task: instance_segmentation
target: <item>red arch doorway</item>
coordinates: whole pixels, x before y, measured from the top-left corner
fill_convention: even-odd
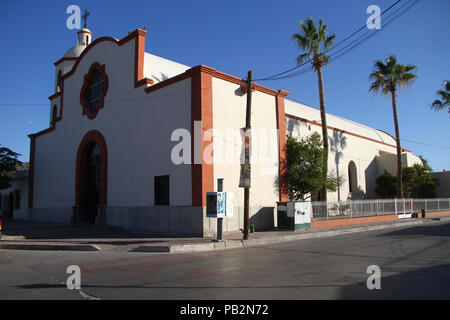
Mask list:
[[[79,146],[77,154],[76,175],[76,193],[75,197],[76,207],[78,208],[76,220],[79,222],[95,223],[99,215],[99,206],[106,205],[107,199],[107,150],[105,140],[100,132],[96,130],[92,130],[87,133],[82,140]]]

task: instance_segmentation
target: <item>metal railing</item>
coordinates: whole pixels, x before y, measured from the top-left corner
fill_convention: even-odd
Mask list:
[[[385,199],[363,200],[350,200],[338,202],[312,202],[312,218],[316,220],[345,218],[362,217],[385,215],[393,214],[400,215],[419,213],[424,209],[428,212],[445,211],[450,210],[450,198],[436,198],[434,199]]]

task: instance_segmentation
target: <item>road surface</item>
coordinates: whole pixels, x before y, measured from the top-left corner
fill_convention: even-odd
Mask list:
[[[450,221],[432,223],[411,227],[350,234],[309,240],[305,240],[248,248],[199,253],[168,254],[109,251],[97,252],[41,251],[0,250],[0,299],[147,299],[151,300],[164,299],[176,300],[181,299],[197,300],[210,299],[238,300],[317,299],[450,299]],[[69,276],[66,272],[68,265],[78,265],[81,271],[81,290],[69,290],[65,284]],[[367,267],[377,265],[381,270],[380,289],[368,290],[367,285]]]

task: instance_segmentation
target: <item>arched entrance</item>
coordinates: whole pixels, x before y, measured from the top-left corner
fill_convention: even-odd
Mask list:
[[[76,206],[78,209],[76,221],[82,222],[95,223],[99,215],[99,206],[106,205],[107,185],[107,153],[105,140],[99,131],[93,130],[87,133],[80,144],[77,155],[76,178]]]
[[[355,164],[354,161],[350,161],[348,167],[348,174],[349,188],[349,192],[351,193],[355,193],[358,191],[357,174],[357,169]]]

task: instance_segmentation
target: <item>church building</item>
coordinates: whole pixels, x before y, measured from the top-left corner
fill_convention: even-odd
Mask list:
[[[191,67],[162,58],[145,51],[146,30],[137,29],[121,39],[102,37],[93,40],[93,33],[85,27],[78,32],[77,44],[55,63],[54,93],[50,97],[49,128],[30,135],[30,153],[28,211],[29,218],[37,221],[101,223],[110,226],[119,226],[131,231],[173,236],[213,236],[216,231],[216,220],[206,216],[206,193],[217,191],[217,179],[224,178],[224,191],[234,192],[234,217],[224,219],[223,231],[237,231],[243,227],[244,189],[239,188],[242,139],[240,133],[246,122],[246,85],[242,79],[203,65]],[[314,132],[321,133],[320,113],[317,109],[289,100],[287,92],[253,84],[251,125],[252,157],[250,199],[250,221],[258,231],[274,227],[276,203],[288,199],[285,189],[287,180],[279,164],[286,158],[286,134],[304,138]],[[329,201],[374,197],[375,179],[386,169],[395,174],[396,141],[387,133],[329,114],[327,118],[330,142],[329,169],[346,178],[338,191],[328,194]],[[410,165],[420,161],[411,151],[403,149],[403,165]]]

